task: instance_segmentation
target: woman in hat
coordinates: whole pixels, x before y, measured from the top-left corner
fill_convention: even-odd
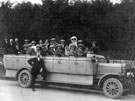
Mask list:
[[[69,45],[69,49],[73,43],[77,48],[77,37],[75,36],[73,36],[70,38],[71,42]]]

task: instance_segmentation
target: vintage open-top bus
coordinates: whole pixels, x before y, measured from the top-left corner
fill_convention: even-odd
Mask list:
[[[90,87],[96,89],[103,90],[104,93],[107,97],[112,98],[119,98],[123,93],[123,92],[128,90],[129,88],[128,81],[126,75],[126,70],[130,68],[131,66],[127,64],[123,63],[114,63],[98,62],[98,59],[102,58],[103,56],[94,55],[94,59],[93,56],[83,57],[65,57],[49,56],[43,57],[46,68],[48,72],[46,80],[44,80],[44,82],[50,83],[66,84],[74,85],[78,85]],[[6,71],[6,76],[9,77],[13,77],[17,79],[21,87],[30,87],[31,85],[32,77],[30,73],[31,69],[31,66],[26,61],[34,56],[24,55],[4,55],[3,62],[4,60],[4,64]],[[37,78],[37,81],[43,81],[43,77],[39,75]]]

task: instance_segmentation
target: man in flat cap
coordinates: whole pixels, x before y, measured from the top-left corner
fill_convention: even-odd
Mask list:
[[[55,45],[53,44],[54,45],[50,45],[48,52],[49,55],[55,55]]]
[[[29,45],[29,41],[30,40],[26,39],[23,41],[25,42],[23,46],[23,53],[25,53],[26,54],[30,44]]]
[[[62,49],[62,45],[60,44],[58,44],[55,49],[55,55],[60,57],[63,56],[64,56],[65,52],[66,51]]]
[[[56,42],[56,38],[51,38],[50,42],[50,46],[53,45],[56,47],[58,43]]]
[[[62,39],[60,41],[61,48],[62,46],[62,52],[63,50],[65,55],[65,48],[66,46],[65,41],[66,40]]]
[[[85,46],[84,45],[80,43],[81,44],[78,44],[77,52],[77,56],[83,57],[84,56],[85,56],[84,50],[85,52]]]

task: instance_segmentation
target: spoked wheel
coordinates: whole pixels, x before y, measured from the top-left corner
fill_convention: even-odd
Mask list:
[[[19,73],[18,78],[18,82],[20,86],[26,88],[31,86],[32,78],[32,77],[29,70],[23,70]]]
[[[115,99],[116,98],[118,98],[122,95],[123,91],[123,86],[119,80],[114,78],[110,78],[108,79],[104,82],[103,89],[104,93],[107,97]]]

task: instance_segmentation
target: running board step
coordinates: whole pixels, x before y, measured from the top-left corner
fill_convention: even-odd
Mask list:
[[[103,91],[90,89],[77,88],[73,87],[65,86],[51,85],[47,85],[48,87],[57,88],[70,90],[81,91],[90,92],[99,93],[103,93]]]

